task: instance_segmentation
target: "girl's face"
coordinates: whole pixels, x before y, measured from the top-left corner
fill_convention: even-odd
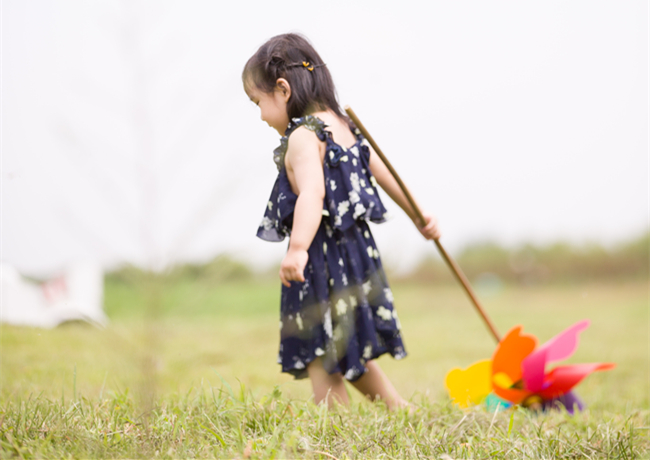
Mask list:
[[[261,119],[283,136],[289,123],[289,118],[287,114],[287,103],[290,95],[290,91],[287,84],[279,80],[278,85],[273,92],[269,93],[262,92],[258,88],[253,86],[248,93],[251,100],[260,108],[261,114]]]

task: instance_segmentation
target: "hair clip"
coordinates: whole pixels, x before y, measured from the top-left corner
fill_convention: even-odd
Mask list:
[[[317,67],[321,67],[327,65],[324,63],[315,65],[310,63],[309,61],[303,61],[300,63],[289,64],[287,67],[301,67],[305,68],[311,72]]]

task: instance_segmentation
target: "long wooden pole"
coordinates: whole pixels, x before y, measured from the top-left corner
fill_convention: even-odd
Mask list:
[[[497,342],[500,343],[500,336],[492,322],[485,312],[465,275],[455,261],[450,257],[437,238],[433,240],[438,250],[452,272],[463,287],[481,317]],[[389,170],[402,190],[421,224],[425,226],[425,220],[419,208],[412,197],[409,191],[395,170],[381,150],[350,107],[346,106],[345,111],[370,144]]]

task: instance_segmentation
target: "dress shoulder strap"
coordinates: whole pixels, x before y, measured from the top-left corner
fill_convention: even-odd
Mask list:
[[[296,130],[298,127],[303,126],[311,131],[313,131],[321,141],[325,141],[330,133],[325,129],[329,126],[320,119],[312,115],[308,115],[300,118],[293,118],[290,122],[285,132],[285,135],[280,139],[280,144],[273,152],[273,158],[279,172],[284,166],[284,160],[288,147],[288,140],[292,132]]]

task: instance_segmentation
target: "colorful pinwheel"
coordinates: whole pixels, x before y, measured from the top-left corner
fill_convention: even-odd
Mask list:
[[[579,333],[588,327],[589,321],[585,320],[575,324],[536,349],[537,341],[536,337],[521,333],[522,326],[513,327],[500,342],[491,360],[486,360],[475,363],[465,370],[454,369],[447,374],[445,384],[453,401],[461,407],[466,407],[486,401],[493,406],[495,398],[506,405],[513,404],[536,408],[548,407],[560,401],[572,413],[574,404],[582,408],[580,401],[571,393],[571,389],[592,372],[611,369],[616,365],[612,363],[600,363],[565,365],[557,367],[546,373],[547,364],[570,357],[577,347]]]

